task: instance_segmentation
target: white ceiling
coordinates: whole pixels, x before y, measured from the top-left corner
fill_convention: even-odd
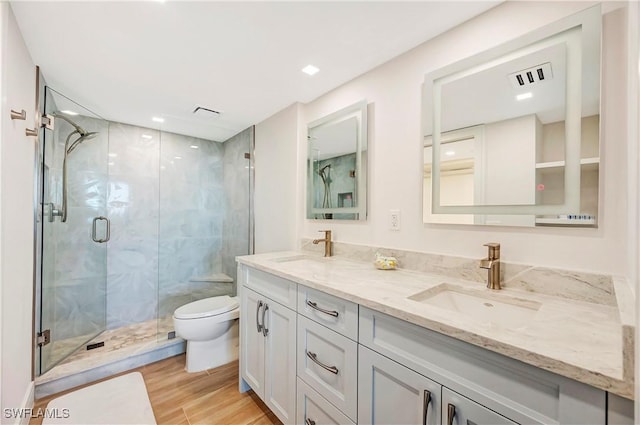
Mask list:
[[[154,1],[132,2],[53,2],[13,1],[11,5],[30,53],[50,86],[107,119],[219,141],[223,141],[297,101],[306,103],[431,38],[495,6],[500,1],[358,2],[221,2]],[[196,105],[224,112],[220,117],[191,114]],[[313,78],[299,71],[310,62],[321,69]],[[152,116],[164,116],[165,122],[160,125],[151,121]]]

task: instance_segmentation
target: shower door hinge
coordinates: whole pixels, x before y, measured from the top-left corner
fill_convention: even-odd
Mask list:
[[[51,330],[47,329],[43,331],[38,333],[37,337],[36,342],[39,347],[41,347],[50,343],[50,331]]]
[[[53,116],[46,114],[42,116],[41,120],[42,126],[50,130],[54,130],[54,121],[55,121]]]

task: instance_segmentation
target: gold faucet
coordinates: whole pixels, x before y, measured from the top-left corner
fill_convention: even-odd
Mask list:
[[[488,258],[480,260],[480,267],[488,270],[487,288],[495,290],[501,290],[500,277],[500,243],[488,243],[483,245],[484,246],[488,247]]]
[[[324,239],[315,239],[311,242],[314,244],[317,244],[321,242],[324,242],[325,246],[325,252],[323,256],[328,257],[332,256],[332,249],[331,234],[332,234],[331,230],[322,230],[318,232],[322,232],[326,233]]]

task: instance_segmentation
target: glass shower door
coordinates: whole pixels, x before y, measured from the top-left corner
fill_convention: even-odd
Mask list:
[[[41,222],[42,227],[40,313],[40,342],[49,339],[48,343],[39,346],[39,374],[43,374],[103,331],[106,325],[107,243],[110,231],[107,217],[108,163],[108,122],[47,86],[45,90],[45,120],[52,119],[44,132],[41,191],[43,203]]]

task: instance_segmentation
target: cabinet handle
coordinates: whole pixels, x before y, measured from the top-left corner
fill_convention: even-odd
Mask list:
[[[454,405],[450,403],[448,404],[447,419],[447,424],[449,425],[453,425],[453,420],[456,414],[456,410],[455,405]]]
[[[256,320],[257,332],[260,333],[262,332],[262,326],[259,321],[260,308],[261,309],[263,305],[263,303],[260,299],[257,304],[256,313]]]
[[[316,310],[326,314],[334,317],[338,317],[339,313],[338,311],[333,310],[328,310],[321,308],[317,306],[317,303],[307,300],[306,303],[307,305]]]
[[[428,410],[431,399],[431,395],[430,391],[426,390],[424,390],[423,401],[423,425],[427,425],[427,422]]]
[[[337,375],[339,371],[337,367],[333,366],[329,366],[324,364],[317,359],[317,355],[314,353],[306,350],[306,355],[315,363],[324,369],[332,373]]]
[[[266,313],[270,307],[265,302],[264,307],[262,314],[262,332],[264,337],[266,337],[268,334],[269,330],[266,325],[265,319]]]
[[[316,422],[310,419],[311,418],[306,418],[305,420],[305,424],[308,425],[316,425]]]

